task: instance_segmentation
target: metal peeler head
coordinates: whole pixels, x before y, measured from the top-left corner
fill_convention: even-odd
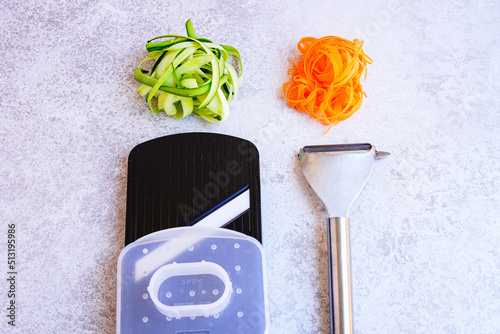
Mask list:
[[[350,206],[365,185],[370,174],[375,160],[386,157],[390,154],[386,152],[377,152],[371,144],[365,143],[361,144],[350,144],[315,146],[306,146],[299,151],[299,162],[301,169],[309,184],[323,202],[328,211],[330,217],[348,217]]]

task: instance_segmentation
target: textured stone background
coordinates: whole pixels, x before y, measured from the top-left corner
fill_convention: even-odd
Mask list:
[[[351,209],[352,261],[356,333],[500,333],[500,201],[499,58],[500,4],[496,1],[411,2],[335,1],[147,1],[79,1],[3,1],[0,5],[0,89],[0,223],[0,240],[6,238],[7,223],[17,224],[18,250],[18,316],[16,330],[6,325],[7,282],[0,283],[0,333],[111,333],[115,332],[116,260],[124,242],[126,157],[134,145],[159,136],[188,131],[210,131],[240,136],[256,143],[261,152],[263,231],[267,263],[272,334],[328,332],[327,256],[325,226],[326,211],[300,174],[294,154],[304,145],[366,141],[392,153],[390,159],[377,162],[369,182]],[[182,121],[151,113],[134,89],[133,69],[145,55],[144,41],[164,33],[184,33],[184,22],[191,17],[199,35],[240,48],[246,77],[227,123],[218,125],[207,124],[193,117]],[[373,58],[364,87],[368,95],[360,111],[322,137],[325,128],[286,106],[279,90],[286,77],[288,58],[297,59],[296,44],[301,37],[327,35],[365,39],[365,52]],[[6,239],[0,252],[0,273],[6,273]]]

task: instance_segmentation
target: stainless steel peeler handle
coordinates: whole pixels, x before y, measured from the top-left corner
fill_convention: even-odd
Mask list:
[[[329,265],[330,273],[329,277],[330,283],[330,312],[331,334],[352,334],[354,331],[353,327],[352,304],[351,276],[350,259],[349,222],[348,217],[334,217],[328,219],[327,226],[329,253]]]

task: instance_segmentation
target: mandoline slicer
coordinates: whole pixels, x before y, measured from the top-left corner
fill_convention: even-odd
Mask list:
[[[126,227],[126,246],[121,253],[118,262],[117,328],[118,334],[141,333],[206,334],[242,333],[263,334],[270,332],[265,277],[265,259],[261,243],[259,158],[257,149],[252,143],[235,137],[206,133],[189,133],[162,137],[138,145],[130,152],[128,171]]]
[[[254,144],[246,140],[227,135],[208,133],[183,133],[158,138],[136,145],[129,155],[128,166],[126,223],[125,240],[126,245],[150,233],[168,228],[192,225],[207,216],[217,217],[209,214],[223,212],[227,220],[226,228],[241,232],[261,241],[260,181],[259,166],[259,153]],[[218,216],[215,223],[206,224],[214,226],[221,220]],[[243,198],[249,198],[249,202],[237,205],[244,202]]]

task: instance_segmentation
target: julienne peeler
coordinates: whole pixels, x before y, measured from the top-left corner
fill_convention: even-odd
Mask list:
[[[370,143],[358,144],[329,145],[321,146],[304,146],[299,153],[299,163],[302,171],[309,184],[327,208],[329,216],[327,223],[328,246],[329,250],[330,312],[331,333],[340,334],[354,333],[352,310],[352,300],[349,233],[349,208],[366,183],[371,171],[375,160],[387,157],[390,153],[377,151]]]

